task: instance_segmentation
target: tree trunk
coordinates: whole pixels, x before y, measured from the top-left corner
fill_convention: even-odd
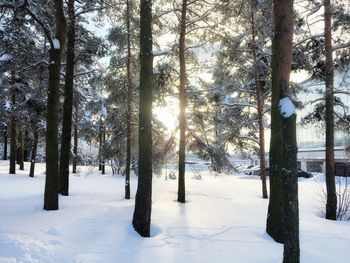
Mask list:
[[[31,163],[29,176],[32,177],[34,177],[35,166],[37,150],[39,136],[38,129],[38,125],[35,125],[33,130],[34,136],[33,145],[31,155]]]
[[[10,162],[9,173],[11,174],[15,174],[16,172],[16,151],[17,147],[16,142],[16,117],[12,111],[11,115],[10,126]],[[13,112],[14,110],[14,109],[16,101],[16,97],[14,93],[13,93],[11,97],[12,109]]]
[[[28,162],[29,158],[30,144],[29,134],[27,129],[25,129],[24,134],[24,145],[23,156],[23,160],[24,162]]]
[[[294,114],[288,118],[282,118],[283,154],[283,196],[284,203],[283,206],[283,217],[284,239],[284,248],[283,263],[300,263],[299,227],[299,218],[298,195],[297,159],[297,151],[298,151],[296,139],[296,115]]]
[[[54,14],[56,30],[56,39],[51,43],[49,71],[49,82],[47,104],[47,116],[46,139],[46,178],[45,183],[44,206],[44,210],[58,210],[58,154],[58,114],[59,94],[60,78],[61,56],[64,49],[66,34],[66,21],[65,19],[62,0],[54,0]]]
[[[299,226],[298,191],[297,166],[296,120],[293,104],[289,97],[291,93],[289,82],[291,68],[293,36],[293,0],[274,0],[274,15],[275,29],[273,43],[272,70],[272,105],[275,105],[273,118],[277,118],[277,112],[279,115],[279,127],[274,126],[270,128],[277,133],[270,136],[278,136],[277,145],[271,145],[270,156],[275,157],[279,154],[278,161],[274,160],[273,167],[269,170],[276,172],[276,166],[280,170],[273,175],[283,176],[279,180],[279,184],[282,180],[281,190],[282,194],[277,195],[283,200],[280,204],[282,213],[282,218],[275,218],[275,223],[282,227],[283,233],[282,237],[284,245],[283,263],[300,263]],[[281,238],[279,231],[273,233],[279,238]],[[284,108],[286,103],[289,107],[285,112]],[[276,121],[272,124],[276,125]],[[272,197],[272,190],[271,195],[270,200]]]
[[[105,174],[105,159],[104,154],[102,154],[102,158],[101,171],[102,174]],[[104,126],[102,129],[102,144],[103,146],[106,140],[106,131]]]
[[[186,140],[185,136],[186,118],[185,114],[186,108],[186,72],[185,49],[186,25],[187,4],[187,0],[183,0],[182,4],[181,19],[180,31],[179,46],[179,55],[180,71],[179,102],[179,109],[180,107],[179,122],[180,137],[179,146],[179,167],[178,190],[178,196],[177,201],[185,204],[185,146]]]
[[[141,0],[140,9],[140,94],[139,117],[139,147],[138,178],[138,185],[135,200],[135,207],[132,224],[136,232],[138,232],[142,237],[150,237],[151,210],[152,204],[152,106],[153,96],[152,92],[153,86],[153,64],[152,41],[152,0]]]
[[[7,151],[8,135],[8,128],[6,125],[5,128],[3,137],[4,141],[3,140],[4,145],[3,152],[3,160],[7,160]]]
[[[336,189],[335,185],[334,156],[334,106],[333,83],[334,76],[333,63],[332,48],[331,17],[331,7],[330,0],[324,0],[324,10],[325,30],[324,34],[325,38],[326,71],[325,73],[326,93],[325,101],[326,111],[325,122],[326,120],[326,187],[327,191],[326,212],[326,219],[336,220],[337,202]]]
[[[102,120],[100,116],[99,125],[99,161],[98,159],[99,163],[99,171],[103,170],[102,169]]]
[[[24,152],[23,133],[23,129],[21,126],[18,133],[18,137],[19,147],[17,149],[17,164],[19,164],[20,170],[24,170],[24,159],[23,161],[24,156],[23,152]]]
[[[76,111],[76,113],[74,127],[74,137],[73,154],[73,162],[72,167],[73,165],[72,172],[73,173],[75,174],[77,171],[78,149],[78,116]]]
[[[125,197],[126,199],[130,199],[130,177],[131,155],[131,109],[132,97],[131,74],[131,39],[130,24],[131,14],[130,10],[131,0],[127,0],[127,35],[128,33],[127,40],[127,53],[128,51],[127,59],[127,151],[126,158],[125,181]]]
[[[266,182],[266,178],[265,171],[266,167],[265,162],[265,139],[264,128],[263,117],[264,105],[263,92],[262,88],[260,84],[259,75],[259,69],[257,63],[258,63],[256,51],[255,28],[255,19],[254,17],[255,7],[251,6],[251,18],[252,40],[253,48],[252,50],[254,65],[255,83],[256,87],[256,91],[257,111],[258,115],[259,137],[259,148],[260,170],[260,177],[262,181],[262,196],[265,200],[268,198]]]
[[[270,196],[267,220],[267,233],[276,241],[282,243],[284,239],[283,230],[283,192],[282,175],[283,155],[281,145],[283,145],[282,132],[282,124],[280,114],[279,104],[282,94],[282,90],[288,90],[291,60],[292,36],[292,14],[293,0],[274,0],[274,14],[275,32],[272,44],[272,74],[271,129],[270,152]]]
[[[45,210],[58,210],[58,137],[58,115],[57,117],[58,109],[59,88],[60,74],[60,63],[61,57],[60,50],[56,49],[51,49],[50,52],[49,79],[49,90],[47,106],[47,116],[46,139],[46,177],[45,184],[44,207]]]
[[[68,196],[69,192],[69,164],[71,148],[72,119],[73,101],[74,76],[75,54],[74,52],[75,48],[75,19],[74,4],[75,0],[68,0],[68,15],[69,19],[67,35],[66,69],[64,95],[63,115],[62,132],[61,142],[60,161],[60,193],[64,196]]]

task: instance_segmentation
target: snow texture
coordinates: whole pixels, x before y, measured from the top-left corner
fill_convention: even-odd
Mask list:
[[[5,105],[4,105],[6,110],[10,110],[11,108],[11,104],[9,100],[5,100]]]
[[[124,200],[124,177],[107,175],[103,176],[94,169],[87,167],[79,167],[81,171],[77,176],[70,176],[70,196],[60,196],[60,211],[43,211],[43,193],[45,181],[45,164],[38,164],[34,179],[28,177],[29,163],[25,163],[25,171],[20,171],[15,175],[8,175],[8,161],[0,161],[0,204],[1,210],[0,233],[0,262],[79,263],[93,263],[97,262],[110,263],[120,262],[137,263],[149,262],[156,263],[233,263],[273,263],[282,262],[283,252],[283,245],[274,242],[265,232],[266,216],[268,201],[261,198],[261,182],[258,176],[247,176],[239,174],[214,176],[207,171],[207,166],[201,163],[201,180],[193,179],[190,171],[187,172],[187,204],[176,203],[177,180],[165,180],[165,170],[162,177],[155,177],[153,181],[153,197],[151,238],[141,238],[133,229],[131,225],[137,181],[135,176],[131,175],[131,200]],[[319,213],[320,203],[322,196],[318,179],[324,175],[318,175],[311,179],[303,179],[299,180],[301,262],[336,263],[349,263],[350,222],[325,220]],[[108,168],[107,173],[112,174]]]
[[[55,49],[60,49],[60,43],[58,39],[53,39],[54,50]]]
[[[100,115],[104,117],[108,116],[107,115],[107,110],[105,106],[102,106],[100,111]]]
[[[290,99],[289,97],[284,97],[286,98],[281,99],[279,103],[280,111],[281,115],[285,118],[288,118],[294,114],[295,114],[295,107],[293,103]]]
[[[12,59],[12,55],[8,54],[4,53],[6,54],[2,54],[0,57],[0,62],[4,62],[8,61]]]

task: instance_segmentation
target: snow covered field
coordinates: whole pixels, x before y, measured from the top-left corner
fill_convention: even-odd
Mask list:
[[[35,178],[28,178],[28,163],[25,171],[20,171],[15,175],[8,175],[8,162],[0,161],[0,262],[65,262],[70,263],[109,262],[132,263],[136,262],[163,263],[233,263],[278,263],[282,262],[283,246],[274,242],[265,232],[265,224],[268,201],[260,198],[261,185],[258,177],[238,175],[232,176],[225,175],[213,176],[208,172],[202,173],[202,180],[193,179],[191,173],[186,176],[187,204],[176,203],[177,180],[169,180],[165,181],[164,177],[154,177],[152,221],[152,237],[147,239],[139,237],[132,229],[131,222],[133,211],[134,199],[124,201],[124,178],[119,176],[101,175],[86,168],[77,176],[71,176],[71,195],[67,197],[60,197],[60,211],[42,211],[44,183],[44,165],[38,165]],[[334,263],[350,263],[350,222],[331,222],[320,217],[320,175],[310,179],[299,179],[300,200],[301,262]],[[136,190],[136,177],[131,182],[133,198]]]

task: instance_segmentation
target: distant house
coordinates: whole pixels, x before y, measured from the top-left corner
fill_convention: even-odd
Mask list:
[[[325,147],[319,147],[317,148],[298,149],[298,155],[297,153],[298,168],[308,172],[325,172]],[[334,151],[335,165],[335,172],[336,176],[350,176],[350,154],[346,151],[344,146],[339,147],[335,147]]]

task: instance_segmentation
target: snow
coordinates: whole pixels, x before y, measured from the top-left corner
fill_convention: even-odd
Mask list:
[[[0,58],[0,62],[4,62],[8,61],[12,59],[12,55],[4,53],[5,54],[1,54]]]
[[[9,100],[5,100],[5,105],[4,106],[5,110],[10,110],[11,108],[11,104]]]
[[[231,175],[212,176],[206,169],[206,165],[201,165],[201,180],[191,179],[194,174],[188,173],[186,181],[188,202],[184,204],[176,203],[177,180],[165,180],[164,175],[153,179],[152,238],[142,238],[136,234],[131,225],[137,179],[135,175],[131,177],[132,200],[124,200],[124,177],[107,175],[103,176],[94,169],[81,166],[79,175],[70,177],[71,194],[67,197],[60,197],[60,211],[43,211],[44,165],[38,163],[35,178],[28,178],[29,163],[25,164],[26,171],[20,171],[15,175],[8,175],[8,162],[0,161],[0,205],[1,209],[0,232],[0,262],[54,262],[73,263],[108,262],[197,263],[224,263],[228,262],[251,263],[273,263],[282,262],[283,246],[273,241],[265,232],[265,225],[268,201],[260,197],[261,183],[257,176]],[[349,256],[348,248],[350,243],[350,222],[336,222],[323,219],[319,214],[319,206],[321,198],[319,180],[322,174],[310,179],[299,180],[301,247],[301,262],[336,263],[347,263]]]
[[[53,39],[53,43],[54,49],[60,49],[60,43],[58,39]]]
[[[107,110],[105,106],[103,104],[100,111],[100,115],[104,117],[108,116],[107,115]]]
[[[294,114],[295,114],[295,107],[293,103],[290,99],[289,97],[284,97],[286,98],[281,99],[279,103],[280,108],[280,112],[281,114],[284,118],[288,118]]]

